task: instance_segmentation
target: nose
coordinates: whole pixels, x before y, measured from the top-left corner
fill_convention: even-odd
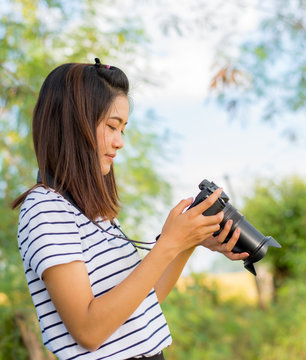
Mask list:
[[[121,131],[118,131],[114,137],[113,141],[113,145],[116,149],[120,149],[123,148],[124,144],[123,137],[123,133],[122,135]]]

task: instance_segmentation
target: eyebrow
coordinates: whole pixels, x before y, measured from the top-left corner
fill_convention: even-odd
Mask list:
[[[126,125],[128,122],[124,122],[124,121],[121,117],[115,116],[110,116],[109,119],[113,119],[117,120],[122,124]]]

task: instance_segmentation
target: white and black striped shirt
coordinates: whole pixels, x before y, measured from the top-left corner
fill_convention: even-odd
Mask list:
[[[94,352],[90,352],[76,343],[67,330],[52,302],[42,279],[42,274],[45,269],[57,265],[79,260],[85,262],[93,293],[95,297],[102,295],[124,280],[141,261],[137,251],[130,242],[116,237],[121,232],[108,221],[99,221],[101,227],[115,236],[110,235],[103,231],[59,194],[50,189],[38,187],[29,194],[23,204],[20,212],[18,232],[18,243],[29,288],[37,313],[45,346],[60,359],[96,360],[100,359],[115,360],[125,359],[140,355],[151,356],[159,352],[171,343],[171,336],[165,319],[153,288],[150,293],[128,320]]]

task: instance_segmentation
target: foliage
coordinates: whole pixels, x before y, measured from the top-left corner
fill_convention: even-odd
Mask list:
[[[289,278],[304,278],[306,274],[306,245],[305,241],[306,235],[306,181],[297,177],[291,177],[278,182],[270,180],[268,181],[258,181],[255,187],[253,196],[246,199],[245,206],[243,212],[249,221],[264,234],[273,236],[283,247],[280,249],[269,248],[268,255],[262,261],[270,262],[272,271],[275,275],[278,287],[284,281]]]
[[[293,141],[302,134],[298,128],[306,121],[304,116],[306,104],[306,54],[305,50],[306,30],[306,5],[304,0],[274,0],[268,3],[260,2],[255,8],[260,19],[257,29],[245,35],[242,42],[238,45],[239,53],[234,55],[232,49],[237,47],[235,36],[228,36],[220,45],[216,63],[218,70],[212,82],[211,87],[217,94],[220,101],[234,117],[238,117],[240,108],[244,121],[249,118],[249,114],[242,109],[251,108],[253,112],[259,113],[261,119],[270,123],[284,121],[287,126],[284,133]],[[247,8],[249,4],[244,4]]]
[[[261,358],[266,358],[270,360],[303,359],[306,357],[306,345],[304,340],[306,335],[306,327],[305,323],[306,315],[305,297],[306,293],[306,288],[304,279],[299,280],[289,280],[278,292],[278,301],[271,313],[271,319],[273,323],[274,339],[276,340],[272,343],[266,342],[262,348],[261,354]]]
[[[21,341],[19,332],[14,321],[13,317],[1,316],[0,339],[0,360],[13,359],[27,359],[28,355],[26,350],[23,346]]]
[[[185,359],[200,360],[221,360],[225,359],[248,360],[305,359],[306,349],[304,340],[306,333],[306,315],[305,296],[306,286],[303,281],[296,281],[289,283],[278,292],[278,303],[272,304],[265,310],[244,303],[238,299],[229,300],[224,302],[220,301],[222,289],[205,287],[205,275],[192,275],[192,280],[184,291],[174,290],[168,297],[162,307],[169,324],[173,339],[173,344],[165,351],[165,355],[168,360],[181,360]]]
[[[35,182],[36,168],[31,138],[31,114],[39,88],[46,74],[59,63],[74,61],[92,61],[97,54],[106,63],[124,62],[134,78],[139,74],[139,79],[144,80],[143,73],[133,59],[143,54],[147,39],[141,20],[132,16],[121,16],[120,11],[110,12],[111,8],[117,10],[123,5],[113,0],[92,1],[84,0],[77,2],[58,0],[6,0],[1,8],[0,41],[1,87],[0,100],[0,214],[1,218],[0,245],[0,359],[27,359],[27,355],[21,343],[19,330],[16,324],[16,317],[33,312],[16,243],[18,213],[9,210],[10,201]],[[174,344],[166,352],[167,359],[178,360],[188,358],[194,360],[248,359],[252,360],[301,359],[306,357],[305,343],[306,327],[305,299],[306,288],[304,284],[305,266],[305,203],[306,185],[301,179],[293,178],[280,183],[258,184],[253,198],[247,200],[243,212],[251,223],[260,229],[263,233],[271,235],[283,245],[282,249],[269,249],[269,254],[262,261],[270,261],[272,270],[276,272],[279,282],[277,301],[265,311],[250,306],[238,300],[222,302],[218,289],[205,287],[200,276],[194,276],[194,282],[182,293],[176,288],[163,305],[174,339]],[[276,108],[286,111],[300,111],[304,110],[305,84],[303,63],[305,54],[301,45],[304,34],[304,7],[300,7],[300,12],[291,10],[282,0],[276,16],[267,14],[270,19],[265,25],[265,37],[257,36],[243,48],[246,55],[237,62],[236,72],[223,73],[224,78],[232,84],[232,80],[247,80],[243,86],[252,83],[252,87],[243,89],[239,96],[242,100],[264,98],[272,104],[268,110]],[[129,235],[137,237],[135,229],[141,229],[143,218],[156,213],[161,205],[169,200],[170,186],[157,174],[162,165],[161,157],[168,136],[160,127],[156,130],[156,120],[144,115],[145,119],[131,119],[126,141],[127,152],[122,154],[116,170],[120,178],[120,190],[123,207],[121,219],[127,226]],[[276,79],[269,79],[272,61],[277,61],[289,46],[292,48],[285,63],[291,66]],[[274,88],[286,85],[289,80],[288,92],[282,92],[276,101],[283,101],[284,108],[278,107],[268,95],[275,94]],[[288,29],[290,34],[284,41],[282,37]],[[245,73],[256,74],[252,77],[243,77]],[[278,34],[279,39],[275,40],[271,34]],[[238,94],[239,84],[233,94]],[[263,42],[258,46],[257,39]],[[288,14],[282,14],[284,8]]]
[[[226,358],[238,360],[249,360],[304,359],[306,355],[306,346],[304,341],[306,334],[306,293],[305,276],[306,250],[305,246],[306,212],[306,182],[302,179],[295,177],[290,177],[278,182],[258,180],[254,192],[245,202],[245,206],[242,212],[253,225],[265,234],[271,235],[281,243],[282,249],[270,248],[267,255],[260,261],[270,263],[270,268],[277,280],[276,301],[272,302],[264,309],[253,304],[248,304],[242,297],[225,300],[224,288],[208,285],[204,274],[194,274],[189,278],[185,280],[186,287],[183,291],[181,286],[174,289],[165,301],[163,307],[173,338],[173,345],[166,350],[166,357],[170,360],[190,359],[197,360],[222,360]]]

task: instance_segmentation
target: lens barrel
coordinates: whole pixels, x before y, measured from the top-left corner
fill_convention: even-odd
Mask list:
[[[253,263],[257,262],[263,258],[267,252],[268,246],[281,248],[281,246],[275,239],[270,236],[266,237],[246,220],[243,214],[242,214],[228,202],[230,198],[223,192],[213,205],[202,214],[206,216],[214,215],[221,211],[224,211],[224,217],[220,225],[220,230],[213,235],[216,236],[221,232],[228,220],[232,220],[233,223],[230,231],[224,242],[228,242],[236,228],[240,228],[240,236],[235,246],[232,251],[236,253],[249,252],[249,257],[244,260],[244,267],[256,276],[256,272]],[[212,182],[210,182],[206,179],[201,182],[199,186],[201,191],[197,196],[190,208],[197,205],[199,203],[204,200],[216,190],[219,187]]]

